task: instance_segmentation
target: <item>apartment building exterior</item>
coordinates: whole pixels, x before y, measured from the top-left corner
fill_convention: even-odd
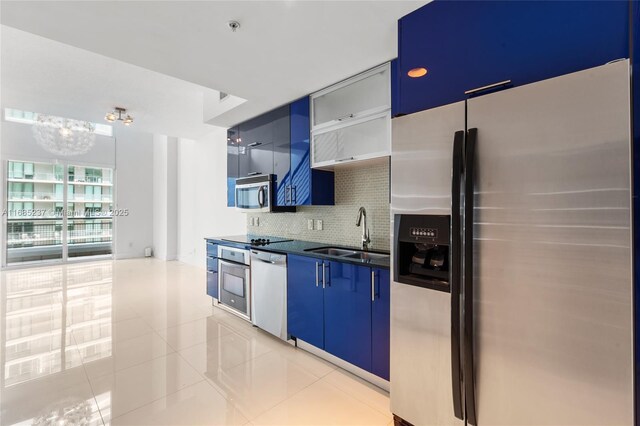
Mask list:
[[[66,167],[60,164],[10,161],[7,164],[7,183],[5,211],[7,230],[6,248],[7,252],[7,263],[53,259],[63,257],[63,246],[67,246],[68,257],[111,254],[113,215],[113,169],[72,165]]]

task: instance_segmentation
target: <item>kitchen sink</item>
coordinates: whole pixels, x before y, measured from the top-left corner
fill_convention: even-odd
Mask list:
[[[353,250],[343,249],[332,247],[323,247],[321,248],[306,250],[308,251],[320,254],[342,257],[343,256],[350,256],[359,253]]]
[[[365,251],[344,249],[333,247],[322,247],[320,248],[305,250],[310,252],[332,256],[341,257],[352,259],[356,259],[366,261],[388,259],[390,255],[386,254],[367,252]]]
[[[343,256],[347,258],[348,258],[364,260],[365,261],[376,260],[389,259],[390,255],[386,254],[375,253],[367,252],[356,252],[356,253],[349,255]]]

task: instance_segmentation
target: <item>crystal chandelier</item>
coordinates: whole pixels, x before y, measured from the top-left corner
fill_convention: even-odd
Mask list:
[[[94,146],[95,140],[94,126],[91,122],[68,119],[49,115],[38,114],[37,118],[32,128],[34,137],[40,146],[51,153],[62,156],[73,156],[87,153]]]

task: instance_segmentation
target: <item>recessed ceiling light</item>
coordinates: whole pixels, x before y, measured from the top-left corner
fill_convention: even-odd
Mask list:
[[[428,72],[426,68],[422,67],[418,67],[420,68],[414,68],[408,71],[408,76],[412,78],[417,78],[425,76]]]

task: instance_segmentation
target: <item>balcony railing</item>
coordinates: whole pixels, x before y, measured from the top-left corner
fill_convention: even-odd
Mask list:
[[[26,175],[23,173],[20,174],[9,172],[8,177],[9,180],[29,181],[40,181],[62,183],[63,181],[63,175],[56,173],[49,173],[43,172]],[[112,181],[111,177],[107,176],[69,176],[69,184],[92,184],[111,185]]]
[[[42,201],[63,202],[63,196],[59,192],[58,194],[50,192],[36,192],[14,191],[10,191],[8,194],[9,201],[13,201],[17,200],[22,201]],[[76,194],[68,194],[68,201],[71,202],[75,201],[98,202],[112,202],[112,194],[88,194],[78,193]]]
[[[8,179],[13,180],[25,180],[29,181],[33,180],[55,182],[63,182],[63,174],[57,173],[37,172],[29,175],[25,175],[24,173],[17,174],[9,171],[8,175]]]
[[[15,200],[38,201],[58,201],[62,202],[62,194],[57,194],[50,192],[19,191],[9,191],[8,196],[9,201]]]
[[[16,248],[47,246],[57,246],[62,244],[62,219],[7,219],[7,246],[8,250]],[[103,243],[112,241],[112,218],[86,219],[73,218],[68,220],[68,239],[69,245],[87,243]]]

